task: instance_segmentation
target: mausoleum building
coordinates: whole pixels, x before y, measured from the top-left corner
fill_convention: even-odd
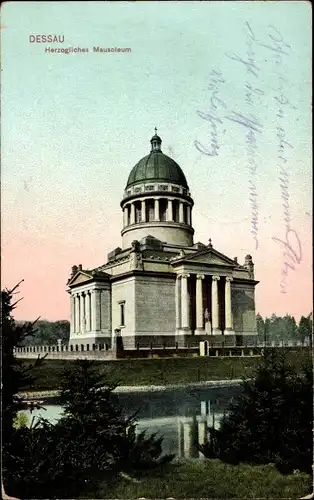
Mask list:
[[[106,344],[109,348],[114,345],[116,336],[120,336],[125,349],[198,346],[202,340],[211,339],[217,345],[225,341],[228,345],[242,345],[248,338],[256,335],[255,311],[255,287],[258,282],[254,279],[254,264],[250,255],[246,256],[242,264],[235,258],[230,258],[214,248],[211,240],[206,244],[195,242],[192,218],[194,203],[185,175],[179,165],[161,150],[161,139],[156,133],[151,140],[151,151],[136,164],[130,173],[121,202],[123,221],[121,233],[122,245],[108,253],[107,262],[94,269],[86,269],[81,266],[74,266],[67,284],[71,302],[71,323],[70,344]]]

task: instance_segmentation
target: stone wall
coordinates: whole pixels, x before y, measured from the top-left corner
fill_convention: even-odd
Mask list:
[[[237,333],[242,335],[249,334],[253,335],[256,334],[256,320],[255,309],[254,290],[254,286],[238,284],[234,284],[232,287],[232,310],[234,331]]]
[[[175,322],[175,279],[167,278],[137,276],[135,280],[135,294],[136,298],[135,315],[135,324],[136,336],[143,338],[145,335],[150,337],[155,335],[161,337],[170,335],[173,337],[176,327]]]
[[[164,221],[166,222],[156,221],[151,221],[146,223],[142,223],[139,225],[130,226],[123,229],[121,233],[122,235],[123,249],[130,247],[133,240],[140,240],[149,234],[160,240],[169,244],[179,245],[185,247],[189,247],[193,245],[193,235],[194,231],[192,227],[186,224]]]
[[[109,288],[101,290],[100,301],[99,307],[96,311],[96,315],[99,314],[100,318],[100,329],[102,334],[107,333],[111,336],[111,290],[109,286],[107,287]]]
[[[122,339],[126,337],[124,344],[124,348],[129,348],[134,347],[135,325],[135,277],[131,277],[121,281],[112,283],[112,332],[118,329],[121,333]],[[124,325],[121,325],[121,304],[124,303]]]

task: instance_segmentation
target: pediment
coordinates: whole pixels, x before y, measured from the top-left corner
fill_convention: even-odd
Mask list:
[[[80,271],[75,275],[71,277],[68,283],[69,286],[72,286],[85,283],[86,282],[91,280],[92,278],[92,274]]]
[[[238,264],[233,260],[217,251],[213,249],[206,248],[206,249],[197,252],[193,254],[186,255],[182,255],[173,262],[173,265],[180,264],[186,262],[190,264],[199,264],[207,266],[211,265],[214,266],[220,266],[229,267],[233,268],[238,267]]]
[[[107,273],[98,271],[85,271],[79,270],[75,275],[70,278],[67,284],[71,287],[74,286],[83,284],[92,280],[102,281],[106,280],[110,277]]]

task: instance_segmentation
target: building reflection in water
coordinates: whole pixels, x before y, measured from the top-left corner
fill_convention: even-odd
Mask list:
[[[138,424],[138,432],[147,429],[148,432],[157,432],[164,437],[163,444],[163,450],[167,453],[174,453],[176,456],[186,458],[204,458],[198,449],[198,444],[204,444],[207,438],[208,429],[211,427],[218,429],[224,412],[210,412],[210,401],[201,401],[202,407],[200,413],[192,416],[184,416],[156,418],[147,420],[143,419],[139,419]]]
[[[138,432],[147,429],[147,433],[156,432],[163,437],[163,451],[166,453],[174,453],[177,457],[188,458],[204,458],[203,454],[198,450],[198,444],[204,444],[208,435],[208,429],[213,427],[217,430],[220,426],[221,420],[226,413],[230,404],[236,395],[240,393],[239,387],[230,391],[228,387],[228,390],[214,391],[207,391],[208,395],[203,391],[200,393],[186,394],[184,398],[180,397],[176,397],[177,409],[177,414],[173,414],[168,405],[168,415],[155,415],[156,405],[152,401],[150,407],[149,418],[142,418],[139,414],[138,425]],[[165,402],[164,408],[167,413],[167,402]]]
[[[203,444],[207,437],[207,432],[210,427],[219,428],[222,419],[234,397],[241,393],[240,387],[223,387],[225,388],[168,390],[164,392],[130,393],[121,393],[116,397],[128,416],[137,412],[138,432],[146,430],[148,434],[155,433],[163,437],[163,453],[174,453],[177,457],[188,458],[203,458],[203,455],[199,452],[197,444]],[[33,411],[33,417],[42,416],[52,421],[56,421],[61,415],[62,411],[59,405],[52,405],[48,403],[43,411]]]

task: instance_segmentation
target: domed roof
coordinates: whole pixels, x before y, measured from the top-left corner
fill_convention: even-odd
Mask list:
[[[172,183],[178,184],[186,188],[188,188],[187,182],[184,173],[178,164],[170,157],[162,153],[160,147],[161,141],[160,137],[156,134],[151,138],[152,149],[149,155],[142,158],[133,168],[128,179],[126,188],[134,184],[148,181],[155,182],[153,181]]]

